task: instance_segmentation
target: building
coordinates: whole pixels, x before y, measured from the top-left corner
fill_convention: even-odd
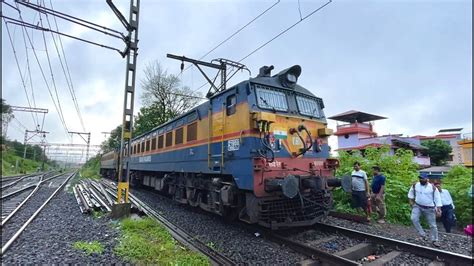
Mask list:
[[[387,144],[390,148],[390,154],[394,155],[397,149],[402,148],[412,150],[414,155],[414,161],[422,167],[430,166],[430,157],[421,155],[421,152],[427,148],[422,146],[419,139],[407,137],[404,137],[400,134],[378,136],[376,132],[373,129],[373,122],[379,120],[387,118],[380,116],[359,111],[351,110],[328,118],[342,123],[337,125],[337,129],[334,135],[337,136],[338,144],[338,148],[336,151],[344,150],[345,151],[350,151],[359,150],[363,152],[367,147],[380,147]]]
[[[433,166],[420,170],[419,173],[421,174],[425,174],[431,179],[440,179],[444,178],[446,174],[450,171],[451,167],[449,166]]]
[[[463,161],[462,159],[462,164],[467,167],[473,167],[472,154],[473,156],[473,144],[472,133],[468,133],[463,135],[462,139],[458,141],[458,143],[461,147]]]
[[[423,144],[423,141],[434,140],[439,139],[450,145],[452,149],[449,160],[447,161],[447,165],[451,165],[450,166],[463,164],[463,153],[461,145],[458,142],[462,140],[461,133],[462,128],[453,128],[451,129],[443,129],[439,130],[437,135],[431,136],[426,136],[418,135],[412,137],[419,139]]]

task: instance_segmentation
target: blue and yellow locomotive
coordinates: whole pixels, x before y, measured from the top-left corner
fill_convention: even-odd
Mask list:
[[[273,66],[261,68],[258,76],[245,81],[212,96],[209,100],[186,113],[148,132],[133,139],[128,162],[132,184],[144,185],[171,195],[177,201],[228,217],[235,218],[251,223],[257,223],[266,227],[275,228],[310,225],[326,216],[332,204],[331,186],[340,185],[336,179],[331,178],[338,161],[329,158],[328,138],[332,132],[326,125],[323,100],[296,83],[302,71],[300,66],[296,65],[271,77]],[[104,154],[101,163],[101,174],[110,177],[115,176],[117,153]]]

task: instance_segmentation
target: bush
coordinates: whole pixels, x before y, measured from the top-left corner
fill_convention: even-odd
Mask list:
[[[399,149],[393,156],[389,154],[390,149],[387,145],[380,148],[368,148],[365,152],[364,158],[359,151],[352,154],[343,151],[339,153],[340,166],[336,173],[337,176],[350,175],[353,169],[353,164],[357,161],[361,164],[361,168],[367,172],[370,184],[372,177],[372,166],[377,165],[381,167],[383,173],[386,177],[386,182],[385,199],[387,211],[386,219],[391,223],[411,224],[410,215],[411,210],[407,196],[410,185],[417,181],[417,172],[418,166],[413,161],[413,153],[409,150]],[[336,203],[335,208],[337,211],[354,212],[350,207],[350,195],[341,189],[337,189],[334,193],[334,199]]]
[[[455,207],[455,213],[457,217],[458,221],[458,225],[463,226],[467,225],[472,223],[472,198],[468,195],[468,191],[472,184],[473,171],[463,166],[454,166],[443,179],[443,183],[442,188],[447,189],[450,193],[453,199]]]

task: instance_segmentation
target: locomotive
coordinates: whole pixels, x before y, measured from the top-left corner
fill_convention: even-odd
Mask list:
[[[262,225],[273,229],[311,225],[327,216],[332,204],[332,187],[340,186],[340,182],[332,176],[339,161],[329,158],[328,138],[333,132],[327,127],[323,100],[297,83],[302,70],[298,64],[271,76],[272,66],[263,66],[255,78],[250,78],[212,96],[205,102],[182,115],[132,139],[131,153],[124,156],[130,171],[130,184],[146,186],[170,195],[175,200],[229,218]],[[102,155],[100,171],[102,176],[111,178],[115,177],[118,155],[117,151]]]

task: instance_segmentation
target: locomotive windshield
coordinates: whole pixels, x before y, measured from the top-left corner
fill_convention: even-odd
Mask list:
[[[264,87],[260,85],[256,85],[256,94],[258,106],[261,108],[270,109],[280,111],[287,111],[288,109],[287,95],[284,93],[280,91],[270,89],[266,87]]]
[[[298,96],[297,94],[296,98],[298,107],[300,114],[318,118],[320,118],[323,116],[317,101],[314,99],[306,97]]]

